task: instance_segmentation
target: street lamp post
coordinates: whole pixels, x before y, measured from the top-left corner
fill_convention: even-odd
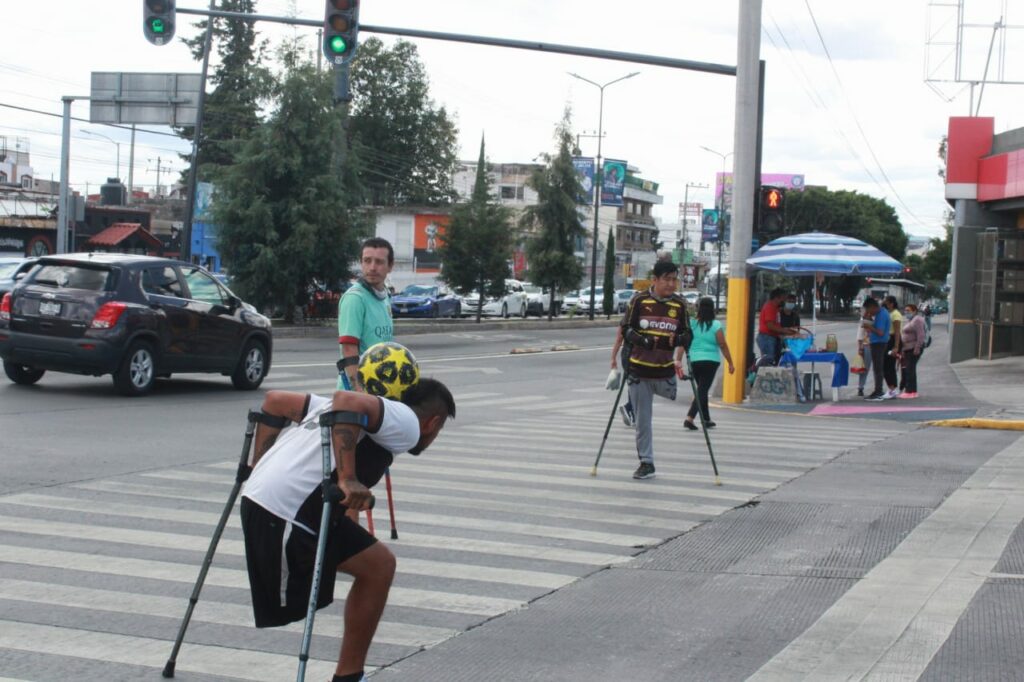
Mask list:
[[[613,84],[636,76],[640,72],[633,72],[617,79],[601,84],[594,82],[570,71],[570,76],[595,86],[600,90],[599,109],[599,125],[597,133],[598,145],[595,179],[594,198],[594,220],[593,233],[589,313],[589,320],[595,319],[595,305],[596,275],[599,234],[599,214],[601,195],[601,189],[603,185],[603,171],[601,161],[601,146],[603,134],[603,103],[604,89]]]
[[[718,248],[715,307],[720,310],[720,300],[722,277],[721,267],[722,263],[722,243],[724,238],[725,226],[725,184],[726,164],[727,158],[734,153],[730,152],[724,154],[702,145],[701,149],[718,156],[722,158],[722,184],[721,199],[720,206],[716,200],[719,214],[717,242]]]
[[[86,134],[104,139],[116,146],[116,171],[115,175],[120,179],[120,143],[105,135],[88,130],[82,130],[83,133]]]

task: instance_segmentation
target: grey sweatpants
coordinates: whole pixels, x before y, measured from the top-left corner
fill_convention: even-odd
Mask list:
[[[653,464],[653,429],[652,425],[653,407],[653,398],[655,394],[669,400],[675,400],[677,391],[676,379],[674,376],[666,379],[636,379],[630,378],[628,387],[629,391],[629,398],[635,413],[636,444],[638,457],[643,462]]]

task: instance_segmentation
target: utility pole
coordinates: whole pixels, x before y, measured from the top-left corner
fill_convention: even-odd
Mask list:
[[[735,357],[743,359],[748,355],[749,336],[747,332],[750,289],[746,261],[750,254],[754,220],[754,203],[751,199],[755,193],[759,178],[755,178],[756,169],[761,22],[762,0],[740,0],[739,9],[735,118],[733,196],[732,209],[729,290],[726,326],[728,343]],[[723,376],[723,400],[727,403],[739,404],[744,400],[745,371]]]
[[[56,250],[57,254],[62,254],[68,251],[66,240],[67,234],[69,199],[70,190],[69,185],[70,128],[71,106],[75,98],[66,96],[62,98],[63,106],[62,135],[60,170],[60,192],[58,207]]]
[[[126,205],[131,205],[132,200],[134,169],[135,138],[136,130],[136,125],[132,123],[131,131],[130,152],[128,178],[128,188],[126,201]]]
[[[689,203],[688,200],[688,192],[691,187],[698,189],[708,189],[708,185],[700,183],[687,182],[685,186],[682,219],[682,225],[681,238],[678,247],[684,252],[687,239],[687,224]],[[683,259],[683,254],[681,253],[679,258]]]

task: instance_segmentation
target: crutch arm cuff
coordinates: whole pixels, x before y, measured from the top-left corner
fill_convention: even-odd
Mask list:
[[[344,373],[346,368],[352,366],[358,365],[359,361],[359,357],[355,356],[351,356],[349,357],[345,357],[340,359],[336,362],[336,366],[339,373]]]
[[[367,415],[348,410],[328,411],[319,417],[319,423],[321,427],[342,424],[352,424],[364,429],[367,425],[368,421]]]
[[[269,414],[259,410],[250,410],[248,414],[249,421],[265,425],[273,428],[282,429],[288,425],[292,420],[284,416]]]

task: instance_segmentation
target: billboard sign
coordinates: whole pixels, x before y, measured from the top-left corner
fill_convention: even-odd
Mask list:
[[[702,234],[701,239],[705,242],[714,242],[718,240],[718,234],[719,212],[717,209],[703,209],[702,214]]]
[[[577,199],[577,204],[592,205],[594,200],[594,185],[595,163],[593,157],[573,157],[572,161],[578,175],[583,192]]]
[[[419,272],[440,272],[441,263],[438,251],[442,236],[450,220],[450,216],[442,214],[416,214],[414,221],[414,246],[415,270]]]
[[[627,166],[627,162],[622,160],[605,159],[603,163],[601,198],[601,204],[607,206],[623,206],[623,195]]]

